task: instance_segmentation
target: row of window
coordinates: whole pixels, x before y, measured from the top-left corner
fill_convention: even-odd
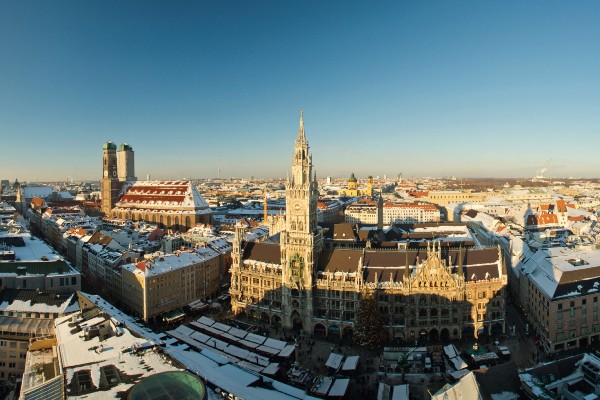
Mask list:
[[[56,318],[58,317],[58,313],[45,313],[25,312],[3,311],[0,310],[0,316],[18,317],[25,318],[45,318],[47,319],[52,318]]]
[[[556,335],[556,339],[557,341],[561,341],[567,339],[571,339],[577,337],[577,333],[576,329],[571,329],[567,332],[557,332]],[[586,335],[590,333],[588,327],[583,326],[585,327],[581,327],[581,336]],[[598,333],[599,331],[599,326],[597,325],[593,325],[592,328],[592,333]]]

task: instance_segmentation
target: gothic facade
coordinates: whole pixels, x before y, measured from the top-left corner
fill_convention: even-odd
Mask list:
[[[391,339],[414,340],[424,337],[446,339],[478,336],[485,332],[499,335],[505,331],[504,310],[504,292],[507,281],[502,253],[497,248],[453,249],[432,243],[426,248],[415,250],[398,249],[392,250],[361,248],[326,248],[322,231],[317,225],[317,207],[318,191],[301,114],[299,131],[292,158],[292,172],[286,184],[286,212],[282,230],[270,239],[259,243],[243,241],[244,228],[242,224],[237,225],[233,247],[230,290],[233,313],[241,313],[289,328],[300,328],[312,334],[348,336],[352,334],[356,313],[362,293],[370,291],[375,293]]]

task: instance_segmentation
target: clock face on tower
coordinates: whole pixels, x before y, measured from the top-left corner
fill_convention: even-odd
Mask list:
[[[104,171],[104,176],[108,176],[108,171]]]

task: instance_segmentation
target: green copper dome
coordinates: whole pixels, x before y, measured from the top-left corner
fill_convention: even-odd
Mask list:
[[[352,173],[350,179],[349,177],[349,182],[357,182],[357,178],[355,177],[354,173]]]
[[[119,151],[131,151],[133,150],[131,146],[127,143],[122,143],[119,147]]]
[[[108,140],[108,141],[104,143],[103,148],[105,150],[110,149],[114,149],[115,151],[117,147],[116,146],[112,141]]]

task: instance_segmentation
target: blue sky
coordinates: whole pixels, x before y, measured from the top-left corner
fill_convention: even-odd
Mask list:
[[[508,1],[392,1],[370,2],[328,1],[244,1],[199,2],[134,1],[2,1],[0,10],[0,178],[14,180],[100,179],[102,144],[107,138],[134,146],[137,176],[143,178],[215,177],[220,166],[222,177],[283,177],[290,165],[300,109],[304,110],[306,130],[318,176],[377,175],[487,177],[528,177],[548,164],[547,176],[600,176],[600,157],[596,156],[600,126],[600,2]]]

